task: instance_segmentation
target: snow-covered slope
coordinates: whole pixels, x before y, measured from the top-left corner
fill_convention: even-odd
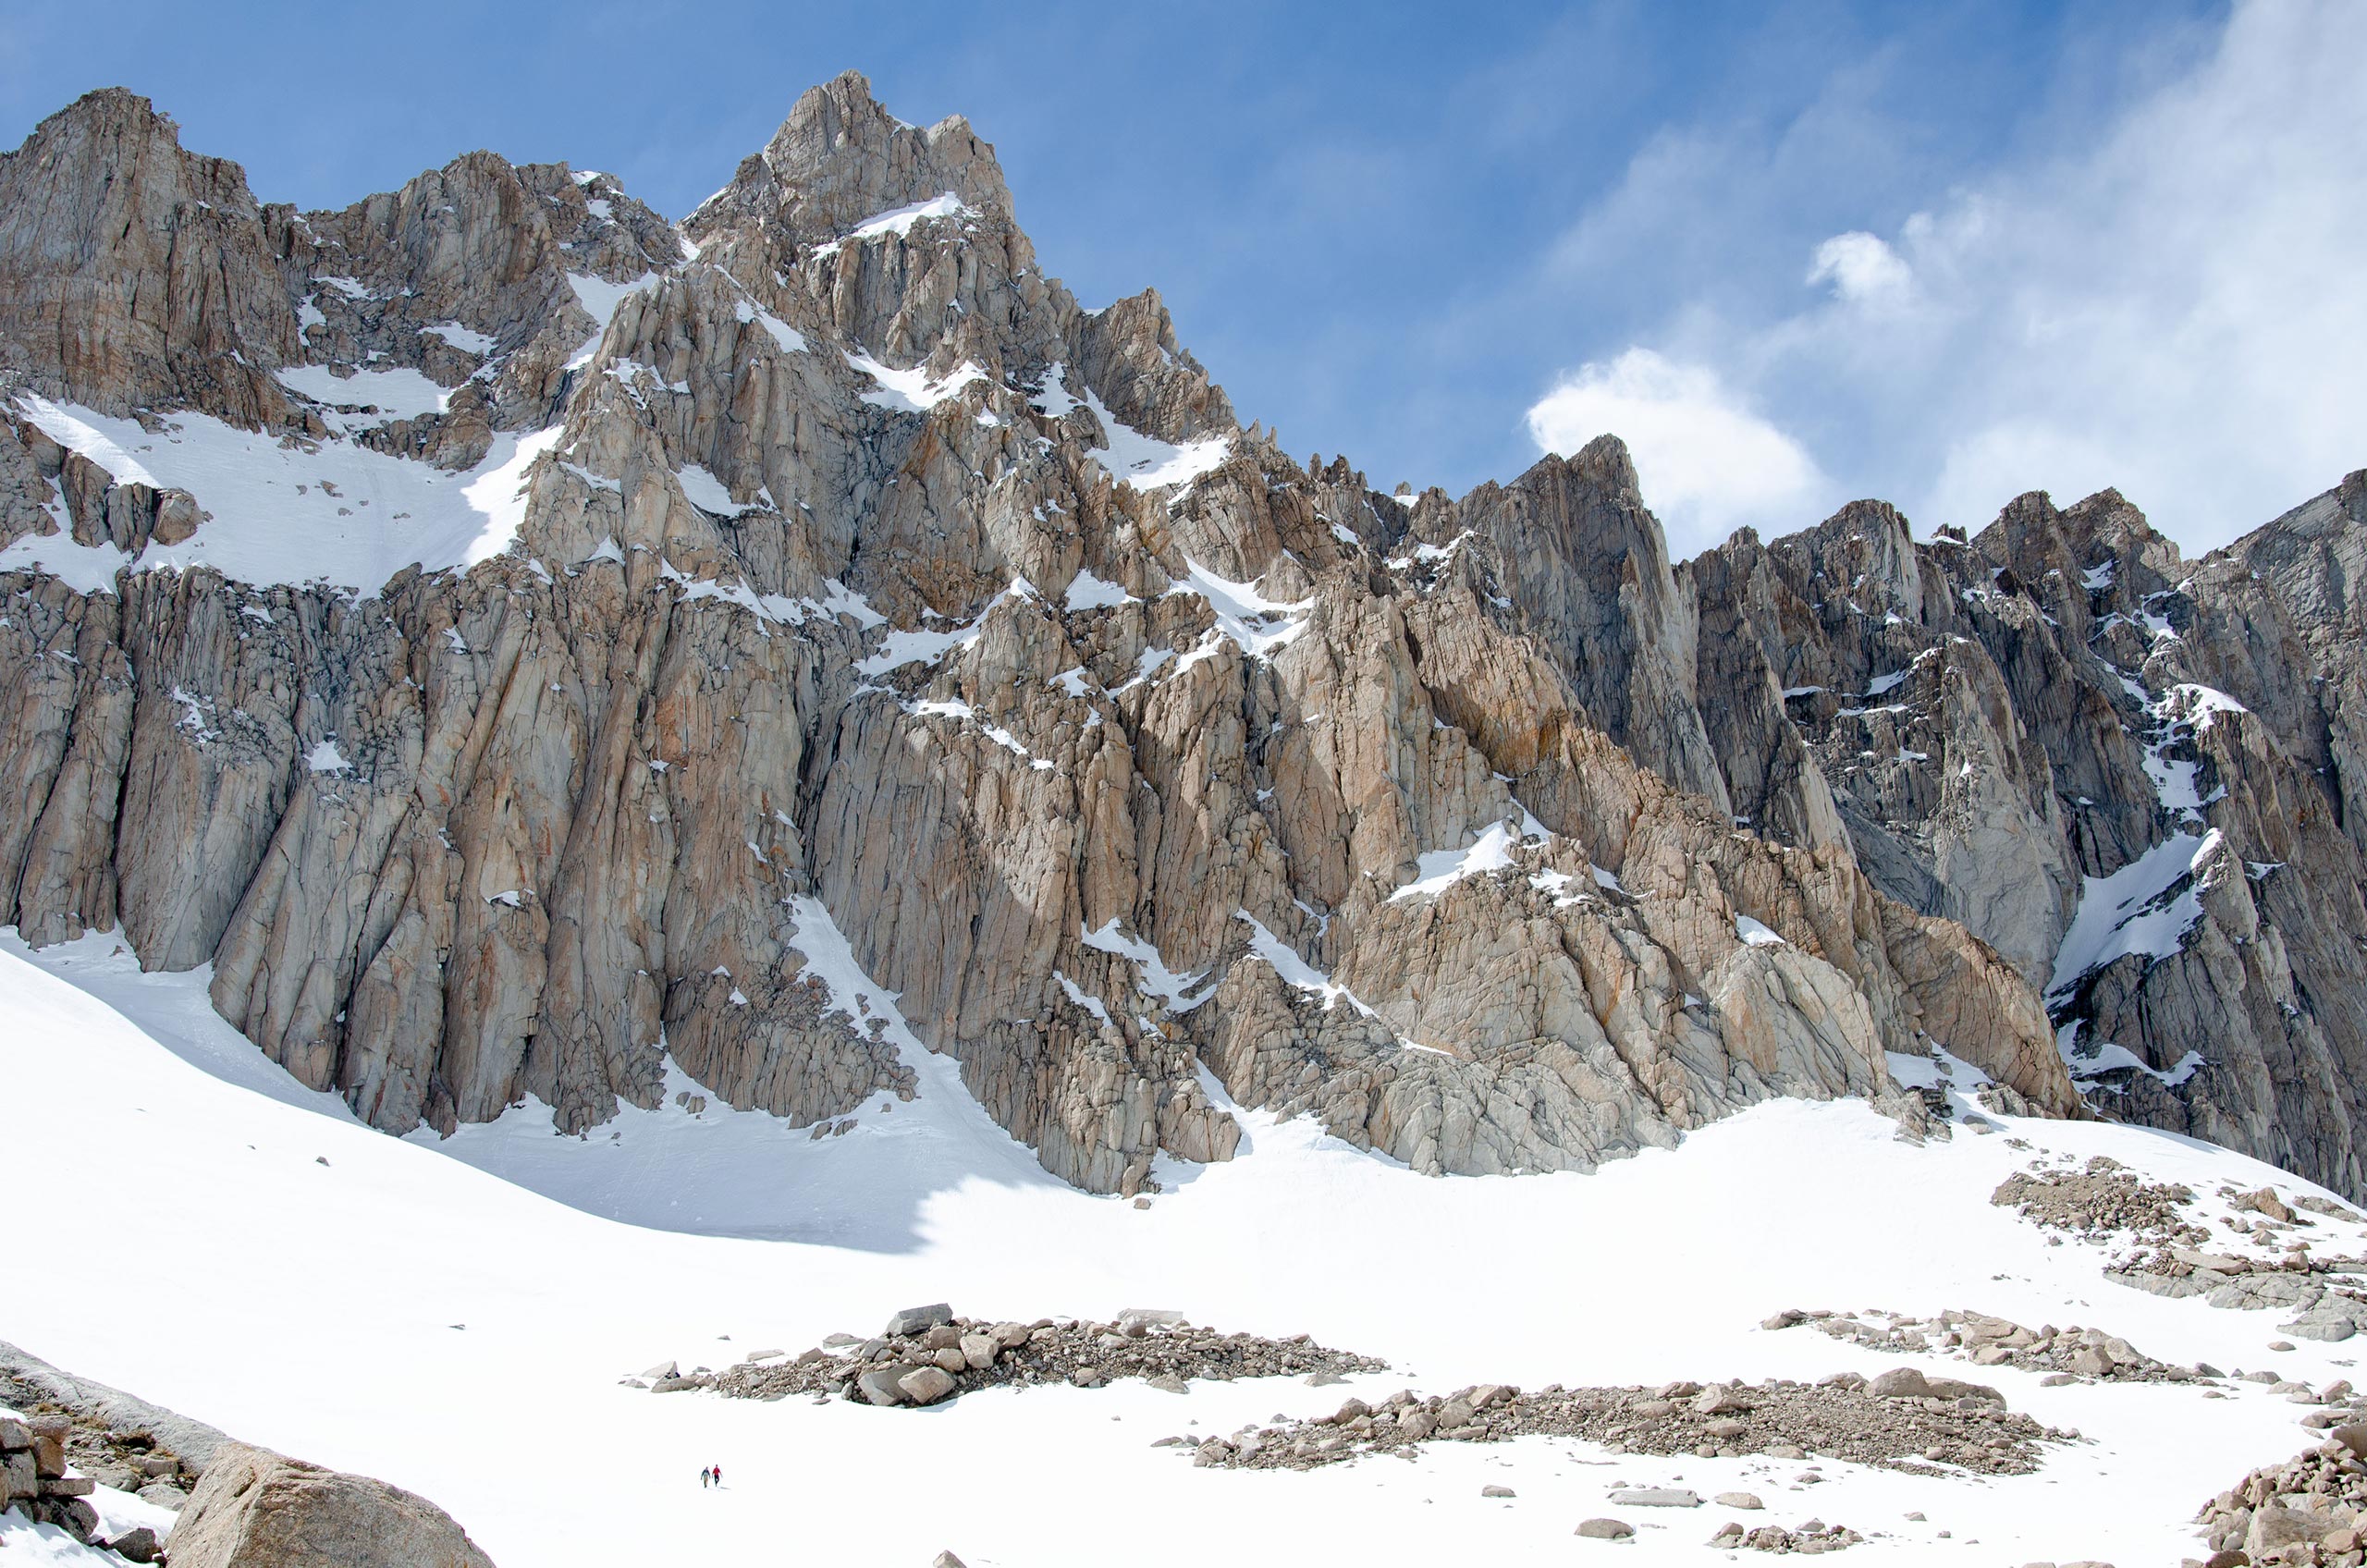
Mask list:
[[[1446,1391],[1478,1379],[1581,1384],[1874,1372],[1885,1360],[1821,1335],[1756,1328],[1784,1306],[1983,1311],[2105,1328],[2163,1361],[2262,1366],[2316,1384],[2349,1366],[2343,1345],[2267,1353],[2275,1317],[2157,1298],[2104,1281],[2093,1248],[2055,1245],[1988,1195],[2041,1153],[2109,1154],[2154,1179],[2310,1190],[2269,1168],[2196,1143],[2118,1126],[2024,1120],[1915,1147],[1861,1102],[1772,1102],[1592,1175],[1424,1179],[1290,1121],[1247,1113],[1248,1146],[1230,1164],[1167,1167],[1148,1209],[1059,1185],[990,1126],[949,1072],[925,1072],[917,1098],[818,1142],[764,1118],[666,1107],[570,1139],[514,1118],[437,1146],[387,1138],[285,1080],[205,1011],[189,977],[140,977],[103,937],[29,956],[11,937],[0,958],[0,1144],[57,1199],[49,1253],[62,1288],[17,1295],[4,1332],[39,1355],[300,1457],[385,1476],[450,1509],[503,1568],[742,1559],[754,1547],[832,1563],[921,1563],[946,1548],[978,1565],[1447,1561],[1560,1564],[1615,1548],[1571,1538],[1579,1519],[1619,1511],[1640,1525],[1637,1562],[1693,1562],[1726,1512],[1608,1509],[1613,1480],[1760,1492],[1776,1524],[1820,1516],[1870,1536],[1852,1562],[2172,1561],[2193,1550],[2192,1510],[2247,1469],[2303,1446],[2296,1405],[2242,1382],[2221,1403],[2187,1385],[2042,1385],[2011,1366],[1981,1369],[2017,1409],[2087,1436],[2026,1478],[1921,1477],[1823,1463],[1824,1484],[1800,1488],[1801,1462],[1613,1456],[1566,1439],[1425,1446],[1414,1464],[1381,1459],[1306,1473],[1199,1470],[1153,1439],[1332,1409],[1346,1392]],[[1288,1382],[981,1391],[926,1413],[639,1392],[618,1378],[665,1358],[718,1366],[941,1298],[984,1317],[1172,1307],[1220,1327],[1292,1333],[1390,1359],[1396,1370],[1322,1390]],[[730,1484],[703,1494],[695,1471],[720,1463]]]

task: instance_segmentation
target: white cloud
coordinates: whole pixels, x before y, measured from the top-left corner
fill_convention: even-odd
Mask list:
[[[1830,281],[1835,298],[1846,302],[1883,305],[1904,301],[1913,277],[1909,267],[1883,239],[1863,231],[1851,231],[1829,238],[1818,247],[1806,283],[1811,287]]]
[[[1636,348],[1605,363],[1591,361],[1563,380],[1527,412],[1530,433],[1542,448],[1567,455],[1605,432],[1623,437],[1635,462],[1645,498],[1668,529],[1674,553],[1680,557],[1717,545],[1738,526],[1772,522],[1788,530],[1816,520],[1809,513],[1827,484],[1799,443],[1748,409],[1704,365],[1675,362],[1650,349]]]
[[[2062,504],[2108,484],[2118,487],[2189,549],[2220,545],[2335,483],[2367,458],[2367,103],[2356,73],[2367,52],[2367,8],[2340,1],[2263,0],[2238,8],[2215,54],[2192,73],[2135,106],[2092,153],[2000,180],[1901,235],[1919,276],[1950,280],[1908,343],[1920,382],[1934,386],[1961,375],[1919,502],[1932,521],[1982,522],[2016,493],[2043,486]],[[1830,350],[1853,361],[1887,347],[1878,332]]]
[[[1924,530],[1942,521],[1982,526],[2018,492],[2047,488],[2060,505],[2113,484],[2191,552],[2224,543],[2367,465],[2367,111],[2357,71],[2367,54],[2367,6],[2353,0],[2240,0],[2212,43],[2084,135],[1932,190],[1922,213],[1881,234],[1856,227],[1814,244],[1803,278],[1816,299],[1788,308],[1696,280],[1639,342],[1706,379],[1721,406],[1762,410],[1744,417],[1784,440],[1804,472],[1831,472],[1850,493],[1896,499]],[[1842,164],[1785,162],[1780,127],[1760,153],[1729,147],[1736,200],[1730,202],[1696,164],[1661,177],[1641,159],[1616,197],[1622,212],[1679,206],[1686,227],[1721,230],[1742,203],[1773,226],[1785,193],[1830,190]],[[1646,472],[1647,486],[1722,494],[1728,482]],[[1540,443],[1564,438],[1547,399],[1530,416]],[[1759,234],[1726,231],[1735,255],[1760,254]]]

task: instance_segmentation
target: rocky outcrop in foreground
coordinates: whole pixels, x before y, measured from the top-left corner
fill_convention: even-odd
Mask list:
[[[10,1405],[28,1416],[65,1422],[62,1440],[65,1462],[97,1484],[139,1495],[141,1500],[167,1509],[179,1509],[215,1452],[231,1440],[216,1429],[111,1387],[67,1373],[5,1341],[0,1341],[0,1404]]]
[[[2322,1568],[2355,1568],[2367,1560],[2367,1531],[2361,1527],[2367,1512],[2367,1466],[2361,1462],[2367,1450],[2367,1427],[2349,1426],[2336,1428],[2324,1442],[2284,1464],[2261,1468],[2205,1505],[2197,1516],[2212,1551],[2206,1568],[2242,1568],[2243,1564],[2287,1563],[2318,1565]]]
[[[92,93],[0,157],[0,918],[39,944],[117,926],[150,967],[212,965],[214,1005],[274,1060],[389,1132],[486,1120],[531,1097],[572,1133],[661,1095],[669,1060],[726,1102],[817,1126],[915,1085],[909,1052],[949,1051],[987,1111],[1068,1181],[1133,1194],[1159,1157],[1218,1161],[1240,1146],[1233,1104],[1315,1117],[1335,1135],[1429,1173],[1586,1170],[1774,1096],[1861,1096],[1916,1128],[1888,1053],[1954,1052],[2043,1115],[2107,1109],[2223,1141],[2360,1194],[2367,1176],[2352,1143],[2367,973],[2358,572],[2367,483],[2355,479],[2224,553],[2189,564],[2109,492],[2066,510],[2030,496],[1981,533],[1917,541],[1891,508],[1864,502],[1802,533],[1674,563],[1615,438],[1468,494],[1380,492],[1343,459],[1293,459],[1186,352],[1155,291],[1087,311],[1038,263],[989,146],[964,120],[905,126],[852,74],[810,92],[717,195],[672,226],[601,174],[474,153],[337,212],[272,205],[129,92]]]
[[[166,1540],[173,1568],[492,1568],[488,1559],[453,1519],[424,1499],[369,1477],[330,1471],[244,1445],[232,1444],[219,1452]]]
[[[99,1523],[87,1499],[96,1484],[68,1464],[66,1444],[73,1427],[69,1417],[55,1414],[37,1414],[27,1416],[0,1406],[0,1511],[17,1506],[36,1522],[58,1526],[79,1541],[91,1542]]]

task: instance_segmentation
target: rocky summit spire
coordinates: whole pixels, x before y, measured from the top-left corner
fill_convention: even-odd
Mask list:
[[[750,219],[773,227],[801,247],[837,238],[875,217],[937,202],[942,215],[964,209],[1009,218],[1010,196],[992,148],[958,115],[922,130],[894,117],[877,101],[865,76],[850,71],[803,94],[763,152],[742,162],[730,185],[699,208],[686,227],[694,238]]]
[[[18,151],[0,155],[0,365],[48,391],[115,414],[150,404],[205,404],[241,423],[257,424],[284,403],[267,372],[298,355],[298,325],[254,200],[238,164],[184,152],[173,123],[135,92],[114,87],[89,93],[41,123]]]

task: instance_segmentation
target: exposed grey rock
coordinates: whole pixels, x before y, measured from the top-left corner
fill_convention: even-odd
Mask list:
[[[885,1337],[895,1338],[923,1334],[932,1329],[952,1324],[953,1314],[950,1304],[939,1303],[929,1305],[904,1309],[892,1316],[883,1332]]]
[[[219,1451],[199,1488],[175,1524],[166,1545],[174,1568],[490,1568],[489,1561],[454,1520],[425,1500],[372,1478],[323,1469],[243,1445],[230,1444]]]
[[[175,1458],[162,1473],[169,1475],[180,1469],[193,1477],[203,1473],[217,1450],[232,1440],[215,1428],[93,1380],[68,1374],[6,1341],[0,1341],[0,1403],[22,1405],[45,1402],[67,1407],[92,1428],[110,1434],[145,1434],[145,1452],[160,1448]]]
[[[904,1379],[920,1369],[909,1364],[898,1363],[866,1369],[856,1375],[855,1385],[862,1397],[874,1405],[890,1406],[905,1403],[909,1397],[903,1388]]]
[[[1617,1540],[1630,1538],[1635,1533],[1633,1526],[1618,1519],[1608,1517],[1597,1517],[1582,1521],[1574,1533],[1580,1537],[1598,1539]]]
[[[938,1402],[954,1390],[955,1379],[950,1373],[938,1366],[925,1366],[906,1374],[897,1379],[897,1389],[914,1404],[926,1405]]]
[[[106,1549],[132,1562],[151,1563],[158,1560],[161,1545],[153,1530],[147,1525],[134,1527],[108,1539]]]

